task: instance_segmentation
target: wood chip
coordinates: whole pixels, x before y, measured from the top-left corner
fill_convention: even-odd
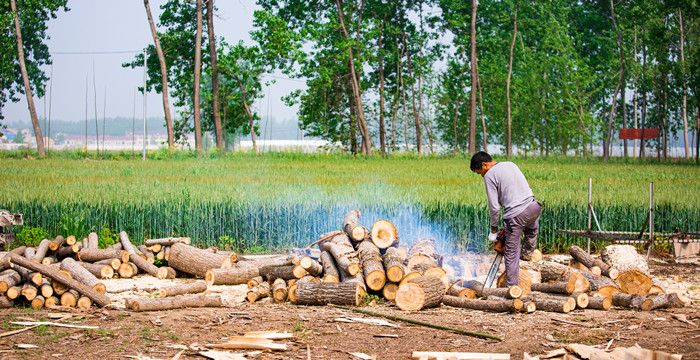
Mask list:
[[[370,318],[357,318],[353,317],[353,318],[342,317],[340,318],[335,318],[334,321],[343,322],[356,322],[370,325],[385,326],[397,328],[400,326],[388,322],[388,321],[382,319]]]
[[[200,355],[209,359],[216,360],[245,360],[246,358],[245,354],[226,351],[210,350],[202,351],[198,353]]]
[[[373,334],[373,337],[386,338],[399,338],[399,335],[397,334]]]
[[[352,353],[347,353],[357,358],[364,360],[376,360],[376,357],[374,356],[366,355],[368,354],[358,352]]]
[[[0,338],[9,336],[24,332],[30,330],[39,326],[40,325],[35,325],[27,327],[20,329],[14,330],[2,333],[0,333]]]
[[[16,347],[20,349],[31,349],[38,348],[38,346],[37,345],[29,344],[25,344],[17,343],[19,344],[15,344],[15,348]]]
[[[244,337],[259,338],[273,340],[290,339],[294,338],[294,334],[286,332],[264,331],[254,331],[250,332],[244,333]]]
[[[77,329],[99,329],[99,327],[97,326],[89,326],[77,325],[67,324],[52,322],[9,322],[12,324],[26,326],[40,325],[60,327],[70,328]]]

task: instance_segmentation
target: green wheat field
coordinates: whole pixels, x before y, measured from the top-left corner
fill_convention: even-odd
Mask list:
[[[192,237],[197,244],[240,250],[265,249],[269,251],[310,244],[322,233],[340,228],[344,211],[357,208],[363,212],[362,220],[368,228],[376,219],[385,218],[397,224],[402,241],[409,242],[420,236],[435,236],[444,251],[483,250],[488,224],[488,214],[482,177],[469,172],[468,158],[436,157],[357,158],[343,155],[272,153],[261,155],[238,153],[199,159],[184,156],[174,159],[163,159],[157,154],[147,161],[131,159],[125,154],[114,154],[105,158],[82,159],[66,154],[43,160],[26,160],[9,157],[1,158],[0,208],[24,213],[26,226],[45,228],[51,235],[83,235],[107,227],[113,231],[126,230],[134,240],[174,235]],[[687,163],[664,163],[615,160],[611,162],[564,158],[514,160],[523,170],[536,196],[545,206],[540,225],[540,247],[549,252],[561,251],[571,244],[584,241],[557,234],[558,229],[585,229],[587,219],[586,205],[588,177],[593,177],[594,204],[604,230],[640,230],[647,210],[649,181],[655,183],[656,231],[700,230],[700,167]]]

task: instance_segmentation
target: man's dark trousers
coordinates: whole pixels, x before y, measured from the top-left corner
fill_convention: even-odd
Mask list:
[[[504,257],[505,261],[507,285],[509,286],[518,285],[519,263],[521,252],[525,254],[529,255],[535,250],[538,234],[539,218],[542,212],[542,206],[538,201],[534,200],[519,214],[512,218],[503,220],[505,233],[505,246]],[[521,237],[524,233],[524,239],[521,250]]]

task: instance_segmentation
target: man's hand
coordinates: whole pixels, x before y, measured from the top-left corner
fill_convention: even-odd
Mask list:
[[[491,232],[490,234],[489,232],[488,239],[489,241],[494,242],[497,240],[497,233]]]

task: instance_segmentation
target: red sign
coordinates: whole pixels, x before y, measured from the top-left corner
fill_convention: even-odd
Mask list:
[[[659,134],[659,128],[647,128],[643,129],[635,128],[620,128],[619,138],[623,140],[649,139],[654,139],[658,138]]]

